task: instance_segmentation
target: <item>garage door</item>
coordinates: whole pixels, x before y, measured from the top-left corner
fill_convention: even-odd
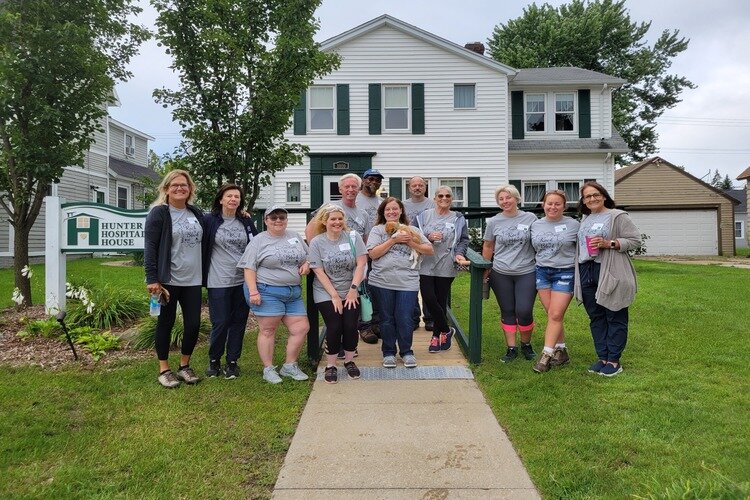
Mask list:
[[[646,241],[647,255],[718,255],[718,241],[717,214],[716,210],[657,210],[653,211],[629,211],[630,216],[641,232],[647,234],[650,238]]]

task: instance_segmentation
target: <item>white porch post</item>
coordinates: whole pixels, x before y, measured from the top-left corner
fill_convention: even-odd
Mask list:
[[[61,199],[55,196],[45,196],[46,214],[45,241],[45,309],[48,315],[54,315],[65,310],[66,300],[65,289],[66,277],[66,256],[62,252],[62,224]]]

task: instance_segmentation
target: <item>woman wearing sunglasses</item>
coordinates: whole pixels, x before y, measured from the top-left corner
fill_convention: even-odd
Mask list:
[[[283,207],[275,205],[265,209],[264,220],[267,230],[260,233],[251,240],[236,267],[244,269],[245,283],[244,287],[245,297],[258,322],[259,328],[257,343],[260,359],[264,366],[263,377],[267,382],[274,384],[282,382],[280,375],[301,381],[309,378],[298,366],[297,360],[309,328],[309,324],[301,293],[301,276],[308,274],[310,269],[307,259],[308,247],[300,235],[287,229],[288,213]],[[278,373],[273,365],[273,358],[276,330],[283,321],[289,333],[286,350],[285,362]]]
[[[640,232],[626,212],[614,208],[616,204],[605,188],[599,183],[591,181],[583,185],[578,206],[579,211],[583,216],[578,235],[574,297],[583,303],[590,319],[590,328],[598,358],[588,371],[609,377],[617,375],[623,371],[620,361],[628,337],[628,307],[633,302],[637,289],[635,269],[627,251],[636,249],[641,243]]]
[[[443,186],[438,187],[434,198],[435,208],[426,210],[417,216],[415,224],[433,245],[434,255],[424,255],[420,269],[420,291],[424,302],[433,320],[432,337],[428,349],[428,353],[436,353],[450,349],[455,329],[448,326],[447,315],[447,305],[452,283],[457,274],[456,264],[466,265],[465,253],[469,243],[467,222],[461,213],[450,210],[453,194],[451,187]]]

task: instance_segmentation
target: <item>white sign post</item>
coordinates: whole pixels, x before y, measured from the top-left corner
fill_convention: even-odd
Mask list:
[[[45,197],[47,219],[46,224],[45,289],[45,305],[48,314],[55,314],[65,309],[66,258],[65,253],[120,252],[143,251],[145,242],[144,233],[145,221],[148,210],[127,210],[108,205],[87,202],[61,204],[59,197]]]

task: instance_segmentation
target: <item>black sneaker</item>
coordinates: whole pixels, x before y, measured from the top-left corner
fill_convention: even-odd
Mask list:
[[[335,366],[325,367],[324,378],[325,382],[331,384],[337,384],[338,380],[337,368]]]
[[[365,343],[372,344],[377,344],[379,339],[377,335],[371,330],[367,329],[369,330],[363,330],[358,333],[360,333],[360,337]]]
[[[433,331],[434,329],[434,322],[431,320],[426,320],[425,323],[425,330],[429,331]]]
[[[518,355],[518,351],[516,347],[509,347],[506,352],[506,353],[501,359],[502,363],[507,363],[511,362],[516,359]]]
[[[229,380],[237,378],[239,375],[239,368],[236,362],[229,362],[225,369],[225,379]]]
[[[353,361],[349,362],[344,363],[344,366],[347,372],[347,374],[350,378],[355,379],[356,379],[360,378],[361,374],[359,369]]]
[[[536,355],[531,344],[532,343],[525,344],[527,343],[521,343],[521,351],[523,355],[526,360],[531,360],[535,359]]]
[[[210,360],[208,369],[206,371],[206,376],[210,378],[218,376],[222,371],[221,364],[220,360]]]

